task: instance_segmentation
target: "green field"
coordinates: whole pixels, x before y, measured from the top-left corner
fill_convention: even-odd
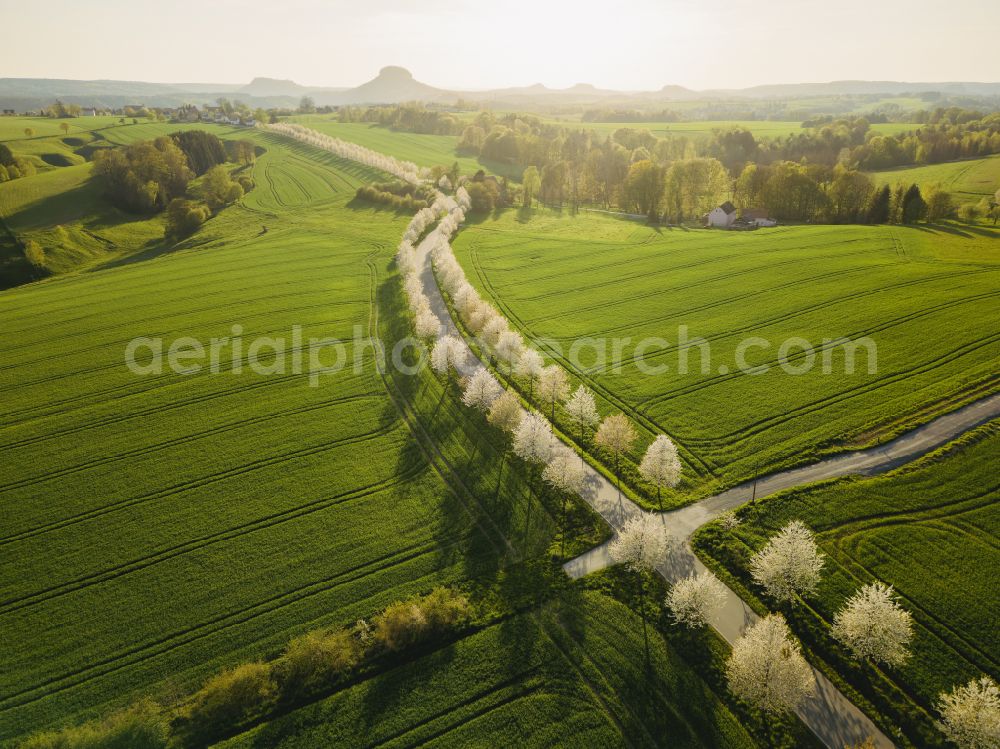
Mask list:
[[[662,430],[679,442],[688,469],[682,495],[703,493],[751,476],[872,441],[954,406],[959,401],[996,390],[1000,337],[992,323],[1000,312],[1000,231],[985,227],[922,227],[794,226],[750,232],[650,228],[637,223],[587,212],[572,217],[544,210],[529,215],[513,210],[471,225],[459,234],[454,248],[471,281],[518,326],[603,398],[602,411],[625,410],[645,434],[631,457],[636,462],[654,433]],[[822,341],[868,337],[877,345],[877,371],[869,375],[864,349],[859,352],[853,374],[845,374],[845,353],[828,344],[832,374],[823,374]],[[789,337],[805,338],[818,351],[811,371],[790,375],[778,365],[778,347]],[[588,338],[603,341],[607,355],[601,372],[592,345],[571,362],[568,355],[574,343]],[[747,370],[738,369],[737,346],[752,335],[767,339],[771,347],[746,349]],[[635,346],[649,337],[662,337],[642,353],[645,366],[667,366],[669,371],[646,374],[640,368]],[[709,348],[692,343],[677,349],[682,324],[689,339],[704,338]],[[615,339],[625,339],[620,356],[614,356]]]
[[[144,253],[99,271],[55,278],[1,293],[0,441],[5,459],[0,467],[0,622],[6,643],[0,661],[0,741],[100,714],[146,695],[171,703],[224,666],[277,654],[290,637],[317,626],[343,626],[439,584],[467,586],[481,596],[530,612],[549,597],[546,579],[563,575],[550,561],[579,553],[607,537],[606,527],[582,504],[563,512],[559,498],[529,489],[527,472],[507,454],[506,440],[457,401],[457,391],[431,375],[378,374],[367,336],[375,334],[390,344],[410,331],[392,256],[408,217],[357,203],[356,186],[382,176],[309,147],[258,132],[251,134],[265,150],[252,168],[257,187],[239,204],[220,213],[179,249]],[[415,688],[432,689],[453,657],[471,658],[476,670],[453,681],[440,703],[464,706],[454,743],[495,728],[468,706],[502,703],[519,690],[538,690],[538,696],[501,714],[523,720],[523,734],[564,740],[582,728],[613,743],[667,729],[707,746],[753,745],[725,706],[708,697],[703,677],[666,645],[656,646],[656,687],[637,704],[608,692],[636,682],[637,617],[594,594],[560,615],[569,640],[544,646],[541,636],[562,637],[550,622],[522,615],[402,669]],[[225,347],[219,372],[132,374],[123,365],[123,348],[135,336],[231,338],[237,323],[246,342],[263,335],[337,337],[362,364],[310,386],[308,373],[257,374]],[[331,732],[370,715],[372,694],[391,706],[394,680],[382,677],[330,698],[354,711],[332,722]],[[384,730],[431,720],[403,709]],[[547,711],[569,709],[574,720],[539,728]],[[537,648],[514,637],[520,627],[539,639]],[[567,666],[566,648],[586,664],[582,671]],[[538,676],[526,675],[523,653],[529,652]],[[695,705],[686,704],[691,692],[706,695]]]
[[[450,168],[453,163],[458,162],[462,174],[470,175],[481,169],[520,180],[522,169],[496,163],[468,156],[462,156],[457,153],[458,136],[419,134],[396,131],[370,123],[340,123],[333,115],[296,115],[286,119],[349,142],[358,144],[403,160],[410,161],[422,167],[445,166]]]
[[[0,118],[0,131],[12,133],[13,139],[6,142],[16,156],[31,158],[39,172],[35,177],[0,183],[0,220],[22,243],[33,239],[43,247],[46,256],[45,271],[57,274],[113,263],[138,252],[157,252],[169,247],[163,238],[164,226],[162,216],[137,216],[118,209],[103,198],[101,185],[91,179],[92,164],[87,160],[93,150],[148,140],[182,130],[199,127],[225,138],[244,138],[247,130],[225,126],[141,122],[137,124],[118,125],[117,118],[97,117],[65,120],[70,126],[69,136],[52,135],[50,131],[59,127],[50,118]],[[5,260],[20,259],[21,248],[0,240],[0,268]],[[36,136],[24,137],[22,126],[35,128]]]
[[[982,674],[1000,676],[1000,646],[995,635],[1000,608],[995,591],[1000,583],[1000,551],[998,547],[1000,486],[995,468],[1000,448],[1000,423],[994,421],[923,461],[882,477],[845,479],[782,493],[740,513],[745,520],[734,532],[715,527],[702,531],[696,546],[752,589],[746,567],[750,553],[764,544],[767,537],[791,519],[801,519],[816,531],[827,559],[819,592],[809,609],[802,609],[794,620],[799,632],[866,693],[880,694],[891,704],[893,687],[915,705],[911,712],[927,732],[937,694]],[[831,644],[827,629],[834,615],[855,589],[874,580],[893,585],[903,606],[912,613],[916,624],[911,659],[900,669],[862,669]]]
[[[918,166],[869,173],[871,177],[879,184],[915,183],[922,186],[938,184],[945,190],[951,192],[957,202],[977,202],[983,197],[991,199],[1000,188],[1000,154],[984,158],[965,160],[925,166]]]

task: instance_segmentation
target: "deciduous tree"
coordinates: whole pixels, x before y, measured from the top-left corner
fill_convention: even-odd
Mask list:
[[[676,622],[691,628],[704,627],[721,607],[725,599],[726,588],[711,572],[705,571],[696,575],[692,574],[673,585],[666,599],[666,604]]]
[[[536,381],[540,378],[543,368],[544,360],[539,352],[531,348],[525,347],[521,352],[517,360],[516,371],[518,375],[526,378],[529,383],[529,399],[533,396],[533,392]]]
[[[618,484],[619,494],[621,489],[620,468],[620,461],[621,455],[629,450],[636,439],[637,435],[628,418],[622,413],[607,416],[601,423],[595,437],[595,443],[613,456],[615,473]]]
[[[657,499],[662,511],[661,492],[662,487],[674,487],[679,483],[682,467],[676,447],[670,438],[662,434],[657,436],[649,446],[639,466],[640,472],[644,479],[657,487]]]
[[[892,588],[877,582],[865,586],[848,599],[845,605],[835,616],[831,634],[854,653],[857,658],[899,666],[908,658],[907,646],[912,637],[912,617],[907,611],[900,607],[893,597]]]
[[[479,367],[467,378],[462,397],[463,403],[467,406],[477,408],[482,411],[486,412],[497,398],[499,398],[503,390],[496,378],[487,370],[483,367]]]
[[[996,749],[1000,744],[1000,688],[993,679],[984,676],[977,680],[973,679],[965,685],[954,688],[951,692],[940,695],[938,709],[942,717],[939,727],[945,735],[961,749]]]
[[[793,639],[783,616],[772,614],[752,624],[734,646],[727,665],[727,677],[730,690],[734,695],[763,710],[776,713],[792,711],[815,692],[815,679],[811,669],[801,654],[799,644]]]
[[[568,378],[564,370],[557,365],[553,364],[543,369],[539,376],[539,396],[542,401],[550,404],[550,418],[554,420],[556,403],[566,399],[569,394]]]
[[[495,426],[511,434],[516,433],[524,415],[524,411],[520,401],[515,392],[509,389],[503,392],[491,405],[488,412],[488,421]]]
[[[584,430],[596,426],[600,419],[593,396],[584,385],[580,385],[565,406],[567,413],[572,423],[578,428],[582,442],[584,435]]]
[[[813,534],[803,522],[796,520],[789,523],[760,551],[751,558],[750,567],[754,580],[766,589],[771,596],[780,601],[792,601],[796,595],[810,595],[817,586],[824,561],[818,550]]]

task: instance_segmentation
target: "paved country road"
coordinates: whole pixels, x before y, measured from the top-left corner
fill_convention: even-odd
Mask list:
[[[766,476],[757,481],[756,496],[762,497],[792,487],[851,474],[874,474],[887,471],[921,456],[1000,414],[1000,393],[975,402],[913,430],[882,446],[829,457],[816,463]],[[894,747],[894,743],[823,675],[813,668],[817,685],[816,694],[796,712],[804,722],[830,749],[840,749],[871,736],[880,749]],[[674,551],[658,571],[670,582],[706,568],[691,551],[689,540],[696,529],[725,512],[750,501],[754,482],[748,482],[678,510],[658,514],[675,542]],[[615,529],[620,528],[626,519],[644,511],[628,499],[623,498],[613,484],[591,466],[584,464],[586,476],[583,498]],[[421,278],[432,311],[439,319],[444,331],[462,338],[442,296],[432,268],[430,252],[440,236],[436,228],[417,246],[417,259],[422,269]],[[727,586],[725,603],[710,623],[731,645],[758,616]],[[574,579],[612,564],[605,543],[565,563],[564,570]],[[469,365],[465,374],[481,364],[466,343]]]

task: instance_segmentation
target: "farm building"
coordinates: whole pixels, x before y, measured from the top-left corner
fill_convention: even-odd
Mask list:
[[[730,227],[737,218],[737,210],[731,202],[727,201],[709,212],[705,217],[706,226],[726,228]]]
[[[765,208],[746,208],[741,211],[741,220],[752,223],[757,227],[771,227],[777,225],[777,221],[769,217],[769,211]]]

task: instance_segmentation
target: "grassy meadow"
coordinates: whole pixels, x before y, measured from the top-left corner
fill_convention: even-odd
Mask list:
[[[456,253],[471,280],[514,324],[598,394],[601,412],[625,411],[640,428],[642,439],[630,457],[635,464],[655,432],[666,432],[679,443],[688,474],[671,503],[785,466],[880,439],[997,388],[996,362],[1000,353],[1000,339],[991,323],[1000,313],[1000,231],[984,226],[949,225],[937,227],[793,226],[750,232],[655,228],[591,212],[568,216],[542,208],[530,213],[511,210],[471,224],[455,240]],[[865,349],[859,350],[853,375],[844,374],[845,353],[827,344],[833,373],[822,374],[823,341],[870,337],[877,346],[877,371],[869,374]],[[818,352],[811,371],[791,376],[779,366],[778,347],[789,337],[805,338]],[[747,370],[738,368],[740,342],[755,335],[771,344],[744,349]],[[646,366],[668,369],[646,374],[640,367],[635,346],[653,337],[641,358]],[[599,367],[594,345],[606,347],[605,365]],[[583,341],[575,364],[568,355],[576,341]],[[687,326],[688,344],[678,347],[680,326]],[[794,367],[804,362],[796,349],[787,364]],[[614,354],[615,339],[623,339],[620,356]]]
[[[434,708],[456,706],[444,743],[461,744],[502,726],[506,734],[556,744],[582,731],[615,745],[669,731],[684,745],[758,746],[673,645],[656,643],[657,682],[633,704],[628,692],[639,680],[635,649],[642,636],[636,615],[596,593],[538,618],[528,614],[553,596],[548,583],[564,578],[556,563],[607,538],[607,527],[586,508],[537,490],[498,432],[459,404],[457,390],[426,371],[415,377],[377,369],[369,335],[391,343],[411,330],[392,256],[409,216],[358,203],[356,187],[383,176],[303,145],[259,132],[243,132],[265,149],[252,167],[256,188],[177,247],[156,246],[85,272],[52,278],[0,293],[0,393],[0,509],[0,623],[6,642],[0,661],[0,745],[39,729],[74,723],[148,696],[171,704],[225,666],[277,655],[289,638],[315,627],[344,626],[439,584],[458,586],[517,614],[438,652],[429,652],[383,677],[363,681],[296,715],[320,715],[330,728],[309,727],[329,743],[353,744],[352,728],[377,719],[387,741],[395,730],[425,737],[444,727]],[[310,388],[308,372],[255,373],[248,368],[248,346],[258,336],[289,337],[295,325],[308,337],[338,338],[361,367],[326,376]],[[122,362],[126,344],[137,336],[223,340],[218,372],[132,374]],[[65,180],[71,195],[80,166],[69,166],[23,180]],[[425,704],[419,696],[445,679],[450,691]],[[154,130],[141,125],[106,135],[150,137]],[[46,200],[73,202],[46,182]],[[416,691],[399,694],[397,675]],[[241,336],[246,345],[234,356],[232,339]]]
[[[1000,529],[999,488],[995,467],[1000,445],[1000,423],[994,421],[917,463],[877,478],[849,478],[781,493],[741,512],[744,522],[731,532],[714,525],[702,531],[695,542],[699,551],[736,576],[745,589],[754,590],[747,571],[749,555],[790,519],[800,519],[815,530],[826,559],[818,595],[808,608],[800,606],[792,621],[801,636],[889,715],[900,703],[910,716],[911,738],[919,746],[940,744],[929,724],[938,694],[982,674],[1000,675],[1000,644],[994,634],[1000,611],[995,592],[1000,582],[1000,553],[996,541]],[[861,668],[830,640],[828,629],[834,615],[856,588],[876,580],[892,585],[902,605],[913,614],[915,627],[911,658],[899,669]]]
[[[522,170],[470,156],[461,155],[457,152],[458,136],[411,133],[392,130],[373,123],[340,123],[334,115],[294,115],[287,119],[340,139],[358,144],[403,160],[407,160],[425,168],[440,165],[450,166],[457,161],[462,174],[472,174],[481,169],[519,180]]]
[[[21,248],[9,240],[9,231],[22,241],[35,240],[45,249],[45,272],[57,274],[98,267],[140,252],[156,252],[170,246],[163,238],[164,224],[163,215],[138,216],[119,209],[103,198],[101,186],[91,179],[92,163],[88,160],[95,150],[149,140],[181,130],[199,127],[224,138],[245,138],[247,130],[225,126],[146,122],[122,125],[113,117],[76,118],[62,121],[70,126],[69,134],[64,135],[53,120],[46,118],[0,117],[0,133],[11,136],[6,143],[15,156],[29,158],[39,172],[33,177],[0,183],[0,268],[21,258]],[[27,138],[23,132],[25,127],[33,128],[35,135]]]
[[[938,184],[945,190],[952,193],[956,202],[977,202],[982,198],[992,199],[1000,185],[1000,154],[984,158],[958,161],[924,166],[915,166],[869,173],[871,177],[879,184],[915,183],[922,186]]]

